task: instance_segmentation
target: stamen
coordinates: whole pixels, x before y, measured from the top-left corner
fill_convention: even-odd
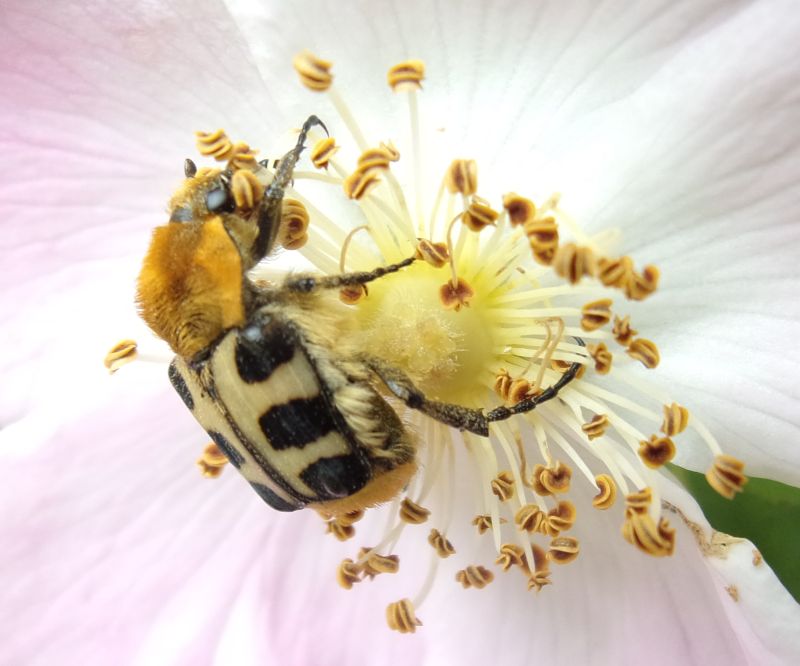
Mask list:
[[[599,489],[599,493],[593,499],[592,504],[596,509],[605,510],[611,507],[615,501],[617,492],[616,485],[611,477],[605,474],[601,474],[595,477],[595,481]]]
[[[202,456],[197,460],[197,464],[200,469],[202,476],[206,478],[218,478],[221,474],[225,466],[228,462],[227,458],[213,441],[205,447]]]
[[[545,551],[537,545],[533,545],[534,563],[534,572],[528,580],[528,591],[534,589],[538,592],[546,585],[551,584],[549,566],[549,560]]]
[[[603,436],[609,425],[608,414],[598,414],[593,417],[591,421],[582,425],[582,429],[590,441]]]
[[[420,60],[408,60],[395,65],[389,69],[387,76],[388,83],[394,92],[402,92],[419,90],[422,88],[421,83],[424,78],[425,71],[424,62]]]
[[[531,504],[525,504],[516,513],[514,517],[515,523],[519,530],[525,531],[529,533],[540,532],[541,525],[546,521],[547,516],[537,505]]]
[[[373,188],[381,182],[379,177],[371,170],[359,168],[345,178],[342,184],[345,195],[349,198],[355,200],[359,200]]]
[[[333,63],[319,58],[307,50],[298,54],[293,60],[293,65],[300,77],[301,83],[311,90],[319,92],[325,91],[329,89],[334,78],[330,72]]]
[[[431,512],[425,508],[406,497],[402,501],[399,515],[400,519],[409,524],[421,524],[427,521]]]
[[[207,132],[199,131],[195,132],[196,142],[196,146],[200,155],[213,157],[216,161],[226,161],[234,154],[234,148],[233,144],[223,129],[219,129],[212,132]]]
[[[466,568],[461,570],[456,573],[455,580],[461,584],[464,589],[474,588],[477,589],[482,589],[494,580],[494,576],[492,572],[486,568],[480,565],[471,565]]]
[[[569,500],[561,500],[556,507],[549,512],[545,523],[547,535],[553,537],[557,536],[563,531],[569,530],[575,522],[577,513],[574,505]]]
[[[345,541],[351,539],[355,534],[355,528],[350,524],[342,523],[336,519],[332,519],[326,523],[326,533],[332,534],[338,541]]]
[[[137,342],[131,339],[124,339],[117,343],[109,350],[104,359],[104,365],[109,371],[112,374],[124,365],[133,361],[137,358]]]
[[[639,456],[646,466],[652,469],[656,469],[669,462],[674,458],[676,451],[673,441],[668,437],[658,437],[653,434],[649,440],[640,441]]]
[[[555,258],[559,243],[559,234],[555,219],[551,216],[541,217],[541,210],[537,216],[532,220],[525,223],[523,228],[533,254],[533,258],[539,263],[545,266],[550,266],[553,262]]]
[[[534,468],[532,481],[537,493],[544,496],[548,495],[564,493],[569,490],[572,471],[567,465],[557,460],[554,466],[548,467],[538,464]]]
[[[474,195],[477,189],[477,164],[475,160],[459,159],[455,159],[450,165],[445,174],[444,183],[450,193],[453,194],[459,193],[466,197]]]
[[[515,193],[509,193],[503,196],[503,207],[507,212],[512,226],[524,225],[534,220],[536,216],[536,206],[532,201]]]
[[[472,524],[477,527],[478,532],[482,535],[487,531],[493,529],[493,519],[491,515],[482,514],[477,516],[472,520]],[[501,519],[499,523],[506,523],[505,519]]]
[[[454,554],[455,550],[451,542],[447,539],[436,529],[431,529],[428,539],[428,543],[433,547],[439,557],[444,559]]]
[[[492,209],[487,201],[477,196],[473,196],[467,209],[462,216],[463,223],[473,232],[479,232],[488,226],[494,225],[499,216],[498,212]]]
[[[528,566],[525,553],[522,547],[516,544],[506,543],[501,546],[498,557],[494,562],[501,567],[503,571],[507,571],[512,566],[518,566],[528,572]]]
[[[615,315],[612,333],[619,344],[626,347],[630,344],[631,340],[637,335],[638,331],[631,328],[630,323],[630,317],[628,316],[621,318]]]
[[[415,633],[416,627],[422,626],[422,622],[416,617],[413,606],[410,600],[406,599],[389,604],[386,610],[386,615],[388,626],[392,629],[402,633]]]
[[[329,165],[330,160],[339,149],[333,137],[325,137],[315,143],[310,153],[310,158],[315,167],[319,169],[327,169]]]
[[[281,224],[278,236],[278,243],[287,250],[295,250],[304,246],[308,240],[308,236],[307,231],[309,223],[309,214],[302,202],[295,199],[284,198],[282,202],[282,209]]]
[[[733,499],[735,495],[743,490],[743,486],[747,481],[747,477],[743,474],[744,464],[740,461],[732,456],[723,454],[715,457],[713,465],[709,469],[706,474],[706,478],[708,482],[714,490],[727,499]]]
[[[502,471],[491,481],[491,488],[494,495],[502,502],[506,502],[514,496],[515,490],[514,480],[510,471]]]
[[[662,423],[661,430],[664,434],[671,437],[684,431],[689,422],[689,413],[688,409],[674,402],[672,404],[663,406],[664,419]]]
[[[579,553],[579,543],[577,539],[573,537],[557,537],[551,540],[550,547],[548,553],[548,559],[557,564],[566,564],[575,560]]]
[[[359,554],[359,563],[364,556],[367,560],[361,565],[363,570],[363,575],[372,579],[381,574],[395,574],[399,569],[399,557],[396,555],[383,555],[373,552],[366,548],[362,548]]]
[[[252,171],[243,169],[239,169],[233,173],[231,184],[231,191],[237,208],[246,212],[254,210],[261,200],[264,192],[264,185]]]
[[[607,324],[610,320],[611,316],[611,312],[610,308],[613,303],[612,299],[602,299],[585,304],[582,309],[581,327],[587,331],[593,331]]]
[[[450,259],[450,257],[446,243],[434,243],[425,239],[422,239],[418,242],[415,254],[416,258],[424,261],[435,268],[442,268]]]
[[[565,278],[572,284],[578,283],[583,276],[593,276],[596,271],[596,260],[590,248],[583,246],[578,246],[573,243],[568,243],[560,246],[556,252],[553,263],[553,267],[557,275]]]
[[[658,366],[660,359],[660,355],[657,346],[652,341],[642,338],[637,338],[630,343],[627,350],[627,354],[633,358],[640,361],[646,368],[652,369]]]
[[[613,355],[608,350],[605,344],[601,342],[602,343],[587,345],[587,350],[591,356],[595,361],[595,371],[599,374],[603,375],[608,374],[611,370]]]
[[[361,577],[362,569],[352,560],[348,558],[342,561],[337,569],[337,573],[336,578],[339,585],[347,590],[351,589],[355,583],[361,582],[362,578]]]

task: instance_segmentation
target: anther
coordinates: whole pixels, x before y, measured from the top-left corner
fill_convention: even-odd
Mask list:
[[[472,524],[478,529],[479,534],[483,534],[488,531],[492,529],[493,525],[493,518],[489,515],[478,515],[472,520]],[[500,519],[501,524],[506,522],[505,519]]]
[[[378,147],[368,149],[359,156],[357,164],[359,170],[367,171],[375,169],[378,170],[388,170],[391,162],[395,162],[399,160],[400,154],[391,142],[387,144],[382,142]]]
[[[602,299],[585,304],[582,309],[581,327],[587,331],[593,331],[607,324],[610,320],[611,316],[611,312],[610,308],[613,303],[612,299]]]
[[[620,258],[603,258],[599,259],[597,277],[604,286],[626,290],[633,278],[634,274],[633,263],[630,257],[625,256]]]
[[[307,231],[309,223],[309,215],[303,203],[297,200],[285,198],[282,202],[281,224],[278,236],[278,243],[287,250],[295,250],[304,246],[308,239]]]
[[[709,469],[706,474],[706,478],[708,482],[714,490],[727,499],[733,499],[735,495],[743,490],[743,486],[747,481],[747,477],[743,474],[744,463],[729,455],[722,454],[715,457],[713,465]]]
[[[559,536],[551,540],[548,556],[549,560],[558,564],[566,564],[575,560],[579,553],[579,543],[577,539],[573,537],[563,537]]]
[[[458,193],[467,196],[475,194],[477,187],[477,164],[474,160],[456,159],[450,165],[445,175],[445,184],[449,192],[453,194]]]
[[[339,585],[343,588],[347,590],[351,589],[354,584],[362,581],[361,575],[362,569],[351,559],[347,558],[341,562],[337,570],[336,578]]]
[[[536,205],[530,200],[514,193],[509,193],[503,196],[503,206],[509,216],[509,220],[512,226],[524,225],[535,219],[536,213]]]
[[[117,343],[109,350],[104,359],[104,365],[112,374],[124,365],[136,359],[137,355],[137,345],[136,341],[129,339],[124,339]]]
[[[494,574],[486,568],[480,565],[471,565],[464,569],[460,570],[456,573],[455,580],[461,584],[464,589],[473,588],[478,589],[482,589],[494,580]]]
[[[332,534],[338,541],[346,541],[352,538],[355,534],[355,528],[350,524],[340,522],[338,519],[332,519],[326,523],[326,533]]]
[[[204,156],[210,156],[219,161],[226,161],[233,155],[234,147],[231,141],[222,128],[212,132],[195,131],[196,145],[199,153]]]
[[[491,208],[488,201],[474,195],[461,219],[464,224],[473,232],[479,232],[488,226],[494,225],[500,214]]]
[[[259,203],[263,197],[264,187],[262,183],[252,171],[244,169],[239,169],[233,173],[231,184],[231,189],[237,209],[247,211],[252,211]]]
[[[387,622],[390,629],[403,633],[414,633],[417,626],[422,626],[422,622],[416,617],[412,603],[408,598],[387,605],[386,614]]]
[[[648,265],[644,269],[642,274],[633,273],[625,288],[625,293],[628,298],[634,300],[642,300],[654,292],[657,287],[660,274],[656,266]]]
[[[514,480],[510,471],[502,471],[491,481],[491,489],[494,495],[502,502],[508,501],[510,499],[514,496],[515,490]]]
[[[321,92],[327,90],[332,84],[333,76],[330,72],[333,63],[328,61],[318,58],[309,51],[303,51],[293,58],[293,65],[300,77],[301,83],[313,91]]]
[[[401,520],[409,524],[421,524],[427,521],[431,511],[405,497],[400,505],[399,516]]]
[[[454,554],[455,550],[450,541],[436,529],[431,529],[428,538],[428,542],[434,549],[439,557],[446,558]]]
[[[595,362],[595,371],[599,374],[608,374],[611,369],[613,358],[613,356],[604,343],[600,342],[601,343],[587,345],[587,350]]]
[[[474,295],[474,291],[470,285],[462,278],[458,278],[455,287],[451,280],[440,287],[440,301],[445,309],[451,309],[458,311],[464,306],[468,306],[471,299]]]
[[[538,532],[542,524],[547,518],[543,511],[535,504],[526,504],[516,511],[514,519],[516,525],[518,529],[531,533]]]
[[[361,568],[364,576],[372,579],[376,576],[383,573],[393,574],[399,570],[399,557],[396,555],[381,555],[377,553],[373,553],[364,560],[364,557],[369,553],[371,549],[363,546],[359,551],[358,556],[358,561],[361,562]]]
[[[689,419],[689,413],[688,409],[674,402],[670,405],[664,405],[663,410],[664,418],[662,423],[661,430],[666,436],[673,436],[684,431],[688,425]]]
[[[228,159],[228,169],[234,172],[241,169],[250,171],[254,171],[258,169],[258,163],[256,157],[257,151],[252,150],[247,143],[240,142],[233,145],[232,152]]]
[[[333,137],[327,137],[315,143],[310,153],[310,158],[315,167],[319,169],[327,169],[329,165],[330,160],[339,149]]]
[[[498,557],[495,561],[495,564],[499,565],[503,571],[507,571],[513,565],[518,566],[527,572],[528,565],[524,551],[522,547],[516,544],[506,543],[501,546]]]
[[[651,516],[646,512],[640,513],[628,508],[626,512],[626,519],[622,528],[623,538],[643,552],[656,557],[670,556],[674,552],[675,530],[670,527],[668,521],[662,518],[657,525]]]
[[[540,464],[535,466],[533,472],[532,484],[536,492],[540,495],[544,496],[562,493],[569,491],[571,476],[571,468],[558,460],[553,467],[546,467]]]
[[[622,318],[615,316],[612,332],[617,342],[621,345],[627,347],[633,338],[637,335],[638,331],[631,328],[630,321],[630,317],[626,316]]]
[[[534,572],[528,580],[528,591],[534,589],[538,592],[546,585],[551,584],[549,566],[549,562],[547,554],[542,548],[535,544],[532,545],[534,560]]]
[[[427,263],[435,268],[441,268],[449,261],[450,257],[446,243],[441,242],[435,243],[425,239],[420,239],[417,244],[415,255],[417,259],[423,260]]]
[[[553,267],[557,275],[568,280],[571,284],[575,284],[579,282],[583,276],[593,276],[596,270],[596,262],[593,252],[589,247],[579,246],[573,243],[567,243],[559,247],[555,255],[553,263]]]
[[[575,521],[577,513],[574,504],[567,500],[563,500],[558,503],[557,507],[549,511],[546,522],[546,531],[547,535],[553,537],[558,536],[560,532],[569,530],[573,525]]]
[[[598,414],[593,417],[591,421],[583,424],[581,427],[583,431],[587,436],[590,441],[603,436],[609,425],[609,420],[607,414]]]
[[[535,260],[540,264],[548,266],[552,264],[555,257],[559,242],[559,235],[557,226],[554,217],[549,216],[541,219],[537,217],[525,223],[523,227]]]
[[[668,437],[659,437],[652,435],[649,440],[641,440],[638,455],[646,466],[652,469],[657,469],[669,462],[674,458],[676,452],[676,448],[673,441]]]
[[[215,478],[219,477],[228,461],[226,457],[213,441],[205,447],[202,456],[197,460],[197,464],[200,469],[202,476],[206,478]]]
[[[592,506],[600,510],[605,510],[611,507],[615,502],[617,491],[616,484],[610,476],[605,474],[600,474],[595,477],[595,482],[599,490],[598,494],[592,499]]]
[[[420,60],[407,60],[391,67],[387,74],[387,82],[394,92],[403,92],[407,91],[418,90],[422,88],[421,83],[424,80],[425,70],[424,62]]]
[[[380,183],[380,179],[372,170],[366,169],[358,168],[343,180],[343,186],[344,191],[347,197],[354,200],[359,200],[373,188]]]
[[[341,524],[346,525],[352,525],[359,521],[363,518],[365,513],[363,509],[357,509],[352,511],[342,514],[336,517],[337,521]]]
[[[626,496],[626,512],[630,511],[634,513],[638,513],[643,514],[647,513],[651,503],[652,503],[652,491],[648,486],[638,491],[631,493]]]
[[[571,368],[572,362],[560,359],[552,359],[550,363],[551,367],[555,370],[562,374]],[[583,377],[586,371],[586,365],[582,365],[578,370],[575,376],[576,379],[579,379]]]
[[[660,359],[660,355],[657,346],[650,340],[642,338],[637,338],[630,343],[627,350],[627,354],[633,358],[640,361],[646,368],[652,369],[658,366]]]

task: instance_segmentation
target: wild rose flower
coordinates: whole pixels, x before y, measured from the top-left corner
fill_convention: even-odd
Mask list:
[[[797,456],[788,444],[797,430],[784,368],[786,329],[797,324],[790,232],[785,227],[796,178],[796,74],[784,56],[799,27],[779,2],[734,11],[723,5],[626,7],[517,10],[518,16],[486,6],[484,14],[443,7],[431,32],[429,9],[406,7],[390,22],[374,3],[360,12],[314,6],[69,7],[5,9],[10,39],[3,49],[7,143],[15,168],[4,186],[5,217],[15,223],[5,267],[6,336],[3,450],[9,475],[4,485],[7,658],[10,662],[275,663],[435,663],[546,659],[558,663],[646,659],[654,663],[705,659],[735,663],[791,660],[798,609],[764,565],[754,566],[751,544],[726,542],[728,558],[701,556],[687,522],[712,534],[690,498],[665,479],[652,488],[684,514],[668,516],[678,535],[671,559],[646,559],[619,536],[622,512],[590,509],[595,490],[576,470],[569,498],[580,515],[568,535],[580,542],[580,554],[536,597],[524,590],[525,579],[498,572],[489,589],[462,592],[446,559],[426,581],[430,549],[421,533],[400,543],[401,572],[341,593],[334,584],[335,563],[353,555],[354,545],[323,538],[317,515],[271,513],[231,471],[204,483],[190,463],[202,446],[201,432],[166,385],[163,366],[132,363],[110,381],[95,366],[109,342],[124,332],[152,347],[131,312],[132,286],[152,226],[162,223],[152,206],[170,196],[193,129],[220,127],[271,152],[271,141],[324,103],[299,90],[287,70],[293,56],[308,45],[333,58],[363,134],[389,139],[409,125],[401,101],[374,93],[385,67],[411,56],[425,57],[428,76],[418,112],[422,128],[446,128],[438,141],[403,142],[410,219],[418,219],[417,201],[435,201],[439,179],[453,157],[470,156],[478,165],[481,197],[517,191],[540,204],[554,191],[565,194],[558,225],[587,244],[607,245],[609,227],[621,229],[620,254],[660,266],[663,278],[653,299],[631,310],[634,326],[658,339],[660,379],[752,473],[798,483]],[[468,581],[483,574],[465,568],[497,557],[489,536],[478,538],[469,524],[477,487],[455,438],[449,449],[458,461],[430,459],[417,484],[453,543]],[[389,633],[382,620],[386,604],[411,595],[423,599],[424,627],[412,637]],[[570,363],[585,354],[568,336],[587,337],[572,311],[551,313],[572,328],[556,347],[557,330],[539,322],[542,353]],[[446,249],[459,260],[452,269],[479,295],[486,290],[465,258],[478,233],[501,248],[506,236],[470,230]],[[556,403],[540,411],[559,455],[579,469],[558,435],[571,420]],[[313,209],[306,254],[322,271],[337,272],[333,254],[317,238]],[[703,470],[710,456],[696,437],[677,447],[678,462]],[[354,208],[326,198],[339,243],[353,227]],[[364,340],[425,375],[420,358],[404,353],[397,340]],[[427,319],[419,324],[428,350],[449,343]],[[418,432],[425,443],[448,441],[448,432],[427,422]],[[358,543],[377,544],[385,530],[359,522]],[[355,264],[371,247],[356,235],[345,257]],[[297,191],[313,203],[329,183],[314,191],[298,174]],[[340,38],[344,27],[360,36],[353,52]],[[494,377],[502,394],[522,372],[505,380]],[[650,397],[640,391],[627,394],[636,404]],[[484,506],[502,509],[490,494]]]

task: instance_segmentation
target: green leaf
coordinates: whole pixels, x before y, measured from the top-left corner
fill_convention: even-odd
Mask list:
[[[700,505],[706,517],[713,528],[731,535],[749,539],[759,550],[783,584],[798,602],[800,602],[800,489],[768,479],[750,477],[742,492],[732,500],[724,499],[709,486],[703,474],[691,471],[670,463],[668,467]]]

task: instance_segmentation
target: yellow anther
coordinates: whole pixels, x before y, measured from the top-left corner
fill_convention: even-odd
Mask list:
[[[352,538],[355,534],[355,528],[350,524],[343,524],[337,519],[332,519],[326,523],[326,533],[332,534],[338,541],[346,541]]]
[[[347,197],[354,200],[359,200],[373,188],[380,183],[380,178],[371,170],[366,170],[359,168],[344,179],[343,184],[344,191]]]
[[[423,260],[430,265],[436,268],[441,268],[449,261],[450,257],[446,243],[435,243],[425,239],[418,240],[415,255],[417,259]]]
[[[137,355],[137,342],[131,339],[124,339],[117,343],[109,350],[104,359],[104,365],[112,374],[124,365],[136,359]]]
[[[569,530],[574,524],[576,517],[576,509],[573,503],[567,500],[563,500],[558,503],[557,507],[549,511],[545,525],[547,535],[553,537],[557,536],[563,531]]]
[[[743,474],[744,463],[729,455],[722,454],[715,457],[713,465],[709,469],[706,474],[706,478],[708,482],[714,490],[727,499],[733,499],[735,495],[743,490],[743,486],[747,481],[747,477]]]
[[[540,495],[544,496],[563,493],[569,491],[571,476],[571,468],[558,460],[553,467],[546,467],[542,465],[535,465],[533,472],[532,485],[535,491]]]
[[[534,572],[530,577],[528,581],[528,591],[534,589],[538,592],[546,585],[551,584],[549,566],[549,559],[546,551],[536,544],[532,544],[532,548],[534,560]]]
[[[514,517],[515,525],[521,530],[531,533],[540,531],[541,524],[546,521],[546,515],[542,512],[536,504],[527,504],[518,509]]]
[[[494,577],[492,572],[486,568],[480,565],[471,565],[466,568],[461,570],[456,573],[455,580],[461,584],[464,589],[472,588],[481,589],[485,587],[493,581]]]
[[[260,202],[263,197],[264,190],[264,186],[253,172],[245,169],[239,169],[233,173],[231,184],[231,190],[237,208],[243,211],[252,211]]]
[[[518,566],[527,572],[529,570],[524,550],[522,547],[517,544],[507,543],[501,546],[498,557],[494,562],[501,567],[503,571],[507,571],[512,565]]]
[[[469,196],[475,194],[477,187],[477,164],[474,160],[456,159],[450,165],[445,175],[445,184],[449,192],[454,193],[461,193],[462,195]]]
[[[589,440],[593,440],[604,435],[609,425],[609,420],[607,414],[598,414],[593,417],[591,421],[583,424],[581,427],[583,431],[587,436]]]
[[[491,208],[488,201],[476,196],[473,196],[466,211],[461,218],[464,224],[473,232],[479,232],[486,227],[494,225],[500,214]]]
[[[536,216],[536,206],[532,201],[515,193],[509,193],[503,196],[503,206],[507,213],[512,226],[524,225],[533,221]]]
[[[431,529],[428,538],[428,542],[434,549],[439,557],[446,558],[454,554],[455,550],[450,541],[436,529]]]
[[[646,512],[638,512],[628,508],[626,512],[626,519],[622,528],[623,538],[643,552],[656,557],[670,556],[674,552],[675,530],[670,527],[668,521],[662,518],[657,526],[652,517]]]
[[[599,258],[597,266],[597,278],[606,286],[626,290],[633,278],[634,274],[633,262],[629,257],[625,256],[620,258]]]
[[[210,156],[219,161],[226,161],[234,154],[234,148],[233,144],[222,128],[212,132],[195,131],[196,145],[199,153],[204,156]]]
[[[611,312],[610,308],[613,303],[612,299],[601,299],[585,304],[582,308],[582,312],[581,327],[587,331],[593,331],[607,324],[610,320],[611,316]]]
[[[359,509],[350,512],[344,513],[336,517],[336,519],[340,524],[345,525],[352,525],[359,521],[363,518],[365,513],[363,509]]]
[[[228,461],[227,457],[221,451],[216,444],[212,442],[205,447],[202,456],[197,460],[197,464],[200,469],[202,476],[208,478],[215,478],[219,477]]]
[[[551,367],[555,370],[562,374],[572,367],[572,362],[560,359],[552,359],[550,363]],[[576,378],[579,379],[583,377],[586,371],[586,365],[582,365],[578,370],[576,374]]]
[[[660,361],[660,355],[657,346],[650,340],[642,338],[637,338],[630,343],[627,350],[627,354],[633,358],[640,361],[644,366],[650,369],[657,367]]]
[[[669,462],[674,458],[676,451],[674,443],[669,437],[659,437],[652,435],[649,440],[641,440],[638,455],[646,466],[652,469],[656,469]]]
[[[278,235],[278,243],[287,250],[295,250],[304,246],[308,239],[307,231],[309,223],[309,215],[303,203],[297,200],[285,198],[282,202],[282,207],[281,226]]]
[[[573,537],[566,537],[560,536],[551,540],[548,556],[549,560],[558,564],[566,564],[575,560],[579,553],[579,543],[577,539]]]
[[[513,379],[505,369],[501,369],[495,378],[494,387],[495,392],[505,401],[511,404],[515,404],[528,397],[535,394],[529,381],[525,379]]]
[[[626,496],[626,512],[630,511],[636,513],[647,513],[649,507],[652,502],[652,491],[648,486],[638,491],[631,493]]]
[[[603,474],[595,476],[595,482],[599,490],[598,494],[593,498],[592,505],[599,510],[605,510],[611,507],[615,501],[617,493],[617,488],[615,483],[609,475]]]
[[[342,561],[337,569],[336,579],[339,585],[343,588],[348,590],[351,589],[354,584],[361,581],[361,568],[352,560],[348,558]]]
[[[572,284],[578,283],[582,277],[595,275],[596,267],[596,261],[593,252],[589,247],[579,246],[573,243],[568,243],[558,247],[553,263],[553,267],[557,275],[566,279]]]
[[[664,418],[662,423],[661,430],[666,436],[673,436],[684,431],[688,424],[690,415],[688,409],[674,402],[670,405],[664,405],[663,410]]]
[[[422,622],[416,617],[413,606],[410,600],[405,599],[387,605],[386,614],[387,622],[390,629],[403,633],[414,633],[417,626],[422,626]]]
[[[387,74],[387,82],[394,92],[402,92],[422,89],[421,83],[424,79],[425,73],[425,69],[424,62],[420,60],[407,60],[391,67]]]
[[[387,144],[382,143],[377,147],[368,149],[362,153],[358,159],[357,165],[360,170],[367,171],[375,169],[380,170],[388,170],[391,162],[399,161],[400,154],[391,142]]]
[[[626,316],[622,318],[615,316],[612,332],[617,342],[621,345],[627,347],[633,338],[637,335],[638,331],[631,328],[630,321],[630,317]]]
[[[497,496],[500,501],[504,502],[509,500],[514,496],[515,490],[514,480],[510,471],[502,471],[491,481],[491,489],[494,495]]]
[[[461,307],[468,306],[471,299],[474,295],[474,291],[467,281],[462,278],[458,278],[455,287],[451,280],[441,286],[439,294],[441,303],[444,308],[459,311]]]
[[[595,369],[598,374],[608,374],[611,369],[613,359],[613,355],[607,348],[605,344],[601,342],[602,343],[587,345],[587,350],[595,362]]]
[[[327,137],[316,142],[310,153],[310,158],[315,167],[319,169],[327,169],[329,165],[330,160],[339,149],[333,137]]]
[[[634,273],[625,288],[625,293],[628,298],[634,300],[643,300],[655,291],[657,287],[660,273],[656,266],[648,265],[644,269],[642,274]]]
[[[530,245],[534,258],[538,263],[549,266],[553,261],[555,257],[559,242],[559,234],[555,219],[552,215],[541,219],[537,217],[524,223],[523,228]]]
[[[405,497],[400,506],[399,515],[401,520],[409,524],[421,524],[427,521],[431,511]]]
[[[333,76],[330,72],[333,63],[322,59],[318,58],[310,52],[306,50],[298,54],[293,60],[293,65],[300,77],[301,83],[311,90],[320,92],[328,89],[332,85]]]
[[[472,520],[472,524],[477,527],[479,534],[483,534],[488,531],[492,529],[493,523],[492,517],[489,515],[478,515]],[[502,524],[506,522],[505,519],[500,518],[500,523]]]
[[[396,555],[381,555],[377,553],[373,553],[369,554],[371,549],[367,547],[363,547],[359,550],[358,559],[364,576],[372,579],[379,574],[386,573],[392,574],[397,572],[399,568],[399,557]]]
[[[252,150],[247,143],[240,142],[233,145],[231,154],[228,158],[228,169],[234,171],[242,169],[250,171],[254,171],[260,168],[256,159],[257,151]]]

